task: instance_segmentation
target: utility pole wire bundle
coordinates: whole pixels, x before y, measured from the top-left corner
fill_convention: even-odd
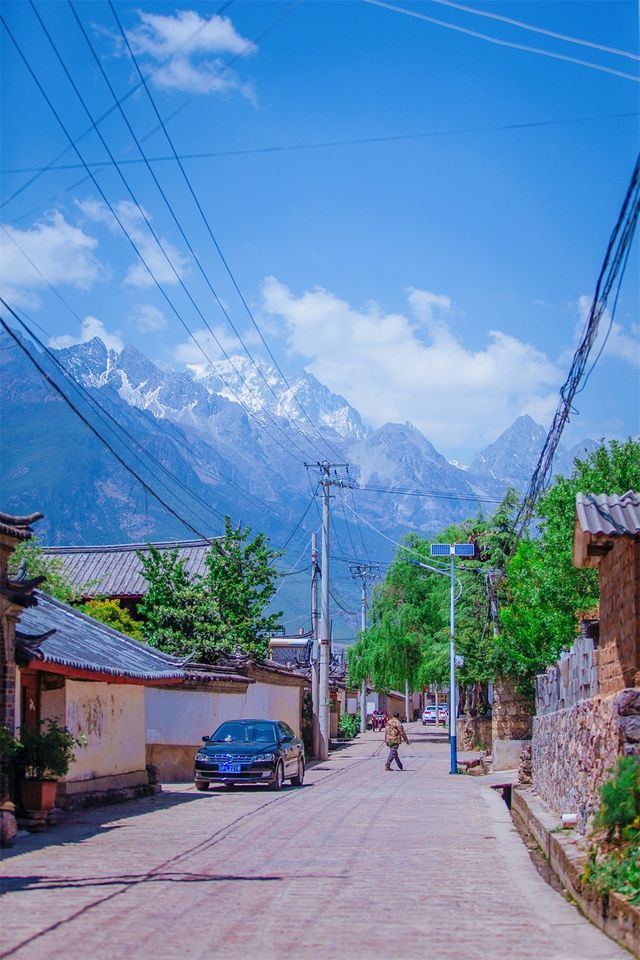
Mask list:
[[[640,211],[640,154],[636,161],[631,180],[617,222],[611,235],[590,308],[583,336],[575,353],[568,376],[560,391],[560,401],[531,480],[515,521],[516,534],[512,549],[513,553],[521,536],[531,519],[536,503],[549,482],[554,458],[563,430],[572,410],[572,402],[584,379],[583,386],[593,367],[585,374],[586,365],[598,333],[600,321],[607,308],[607,301],[618,277],[618,282],[609,322],[611,327],[620,289]]]

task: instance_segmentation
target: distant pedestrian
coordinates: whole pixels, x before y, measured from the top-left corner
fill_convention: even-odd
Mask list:
[[[385,766],[385,770],[390,771],[392,762],[395,761],[399,769],[403,771],[403,766],[398,755],[398,749],[403,740],[408,746],[409,742],[403,726],[400,720],[400,715],[397,711],[393,717],[387,720],[385,727],[385,742],[389,748],[389,752]]]

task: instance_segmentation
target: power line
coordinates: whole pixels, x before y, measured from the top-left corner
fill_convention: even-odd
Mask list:
[[[213,286],[209,277],[179,220],[145,153],[140,141],[122,107],[118,105],[119,112],[143,159],[147,169],[160,193],[173,220],[196,263],[201,275],[225,318],[260,377],[277,402],[278,398],[275,391],[249,350],[241,334],[233,322],[230,315]],[[115,102],[117,103],[117,95],[86,30],[79,17],[72,0],[68,0],[68,4],[79,28],[91,52],[97,66]],[[289,415],[285,408],[285,415],[295,429],[299,430],[313,448],[314,442]],[[228,358],[238,376],[249,386],[240,372],[229,358]],[[126,42],[129,43],[118,19],[118,25]],[[136,65],[143,84],[144,79],[136,61]]]
[[[227,0],[210,19],[206,20],[181,44],[171,52],[171,54],[159,62],[148,74],[148,80],[165,66],[183,49],[188,45],[226,9],[232,4],[234,0]],[[66,154],[72,148],[68,146],[61,151],[44,167],[36,171],[36,175],[25,182],[6,200],[0,204],[0,208],[4,207],[30,186],[44,173],[51,169],[57,169],[54,164]],[[123,103],[139,89],[142,82],[130,86],[118,103]],[[103,113],[95,123],[99,124],[104,120],[116,109],[116,104]],[[77,144],[93,130],[93,125],[82,132],[75,142]]]
[[[379,7],[455,31],[475,38],[484,40],[493,44],[536,54],[550,58],[579,65],[638,83],[640,78],[634,75],[625,73],[618,70],[566,55],[506,40],[502,40],[490,35],[485,34],[411,10],[393,5],[381,0],[363,0],[368,4]]]
[[[502,124],[392,135],[375,136],[279,145],[186,153],[179,153],[178,158],[182,161],[211,159],[229,157],[291,152],[395,142],[412,141],[424,139],[492,132],[502,132],[581,123],[594,122],[600,123],[609,120],[637,118],[640,114],[636,111],[611,114],[533,121],[526,121]],[[78,163],[69,163],[42,167],[7,168],[1,171],[3,175],[33,172],[41,172],[83,169],[85,165]],[[176,158],[173,154],[148,156],[149,163],[174,162]],[[142,157],[122,158],[115,161],[120,166],[141,164],[145,162]],[[111,161],[87,161],[88,168],[106,169],[112,166]],[[82,179],[67,189],[74,189],[87,178]],[[148,137],[140,138],[142,143]]]
[[[539,27],[495,13],[461,4],[450,0],[431,0],[435,3],[483,17],[508,24],[526,30],[571,43],[587,47],[634,60],[640,61],[640,56],[631,52],[612,47],[552,31],[546,28]]]
[[[617,280],[618,285],[611,317],[611,323],[640,212],[640,159],[639,155],[616,223],[609,240],[603,263],[598,277],[584,332],[574,356],[568,376],[560,391],[560,400],[525,496],[522,502],[514,524],[515,533],[512,554],[515,550],[519,540],[530,521],[537,501],[546,487],[552,471],[554,457],[563,431],[572,411],[572,401],[585,381],[585,368],[597,335],[600,321],[606,309],[608,298]],[[593,365],[586,376],[590,375]]]
[[[211,542],[211,538],[194,526],[167,503],[120,455],[93,424],[84,415],[59,385],[53,380],[42,366],[31,353],[24,342],[6,322],[1,316],[0,323],[7,333],[31,361],[44,379],[52,388],[67,404],[76,415],[109,451],[123,468],[140,483],[144,490],[149,494],[169,513],[189,530],[196,534],[198,538]],[[12,316],[19,321],[20,319],[12,309],[0,295],[0,301]]]
[[[281,378],[287,387],[292,398],[296,403],[304,416],[318,434],[320,438],[333,452],[337,453],[332,444],[323,437],[317,425],[313,422],[288,382],[264,336],[258,325],[246,299],[241,290],[234,274],[220,246],[209,221],[195,192],[182,162],[179,157],[176,149],[137,61],[112,1],[108,0],[108,3],[138,74],[143,83],[148,99],[161,126],[168,144],[182,174],[185,183],[200,215],[203,223],[239,298],[258,335]]]
[[[105,408],[72,374],[55,356],[53,352],[40,341],[21,318],[20,322],[26,331],[40,346],[47,353],[51,359],[76,386],[84,392],[91,401],[97,407],[122,430],[126,432],[124,427]],[[7,228],[0,224],[3,231],[62,304],[81,325],[82,319],[67,300],[45,275]],[[247,499],[251,499],[263,509],[272,509],[267,503],[243,486],[222,473],[217,467],[213,472],[219,481],[240,491]],[[51,334],[39,324],[22,309],[21,314],[28,319],[30,324],[37,327],[43,334],[51,339]],[[210,509],[209,505],[196,494],[192,495]],[[129,438],[139,446],[134,437]],[[177,483],[182,483],[174,477]]]
[[[437,492],[425,490],[423,491],[414,491],[395,488],[382,488],[373,486],[359,485],[356,489],[361,491],[402,496],[410,496],[433,499],[453,500],[466,501],[474,503],[480,503],[485,502],[498,504],[502,502],[502,498],[490,497],[469,494],[447,493]]]
[[[104,202],[168,305],[197,347],[209,365],[213,367],[213,363],[202,345],[194,335],[179,311],[156,277],[136,243],[96,179],[95,175],[87,168],[88,173]],[[164,246],[151,225],[147,216],[120,170],[117,170],[128,192],[172,271],[212,337],[219,345],[224,355],[230,359],[179,275]],[[0,15],[0,19],[31,76],[79,158],[84,164],[84,159],[62,119],[13,34],[9,28],[4,17]],[[90,119],[92,116],[45,26],[32,2],[32,8],[57,56],[60,63]],[[248,416],[255,420],[269,437],[288,455],[293,456],[283,445],[249,409],[245,407],[241,399],[232,386],[225,384],[243,407]],[[304,450],[291,438],[286,435],[279,424],[265,411],[274,424],[284,435],[288,442],[304,455]],[[108,153],[111,151],[96,126],[96,131]]]

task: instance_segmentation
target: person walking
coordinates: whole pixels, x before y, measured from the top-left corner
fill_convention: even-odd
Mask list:
[[[409,742],[403,726],[400,720],[400,715],[397,711],[393,717],[388,720],[385,726],[385,742],[389,748],[389,752],[385,766],[385,770],[390,771],[392,762],[395,761],[399,769],[403,771],[403,766],[398,755],[398,749],[403,740],[408,746]]]

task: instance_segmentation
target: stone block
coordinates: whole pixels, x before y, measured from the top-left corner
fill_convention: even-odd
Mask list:
[[[493,757],[493,768],[495,771],[500,770],[511,770],[518,769],[520,764],[520,756],[524,746],[531,742],[525,739],[494,739],[492,747]]]

